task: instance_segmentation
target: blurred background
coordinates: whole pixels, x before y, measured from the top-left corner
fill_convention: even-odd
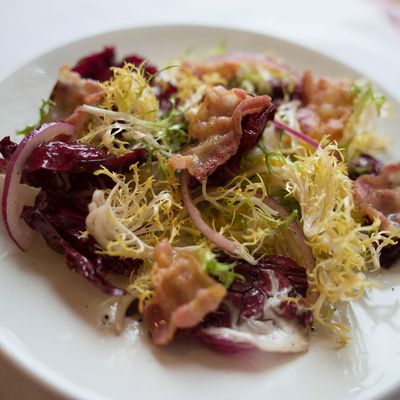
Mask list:
[[[200,1],[162,0],[79,0],[60,1],[40,0],[0,0],[0,49],[1,53],[0,79],[4,78],[18,67],[39,54],[73,40],[105,31],[121,29],[137,25],[182,23],[187,24],[195,23],[212,24],[239,27],[270,33],[308,46],[340,59],[356,68],[393,91],[394,81],[400,94],[400,79],[398,73],[400,65],[400,0],[338,0],[332,1],[304,0],[300,1],[292,0],[204,0]]]
[[[358,70],[400,100],[400,0],[338,0],[332,1],[310,0],[248,0],[244,1],[226,0],[205,0],[193,2],[178,0],[116,0],[112,1],[98,0],[70,0],[66,1],[36,0],[0,0],[0,81],[21,66],[42,53],[74,40],[102,32],[136,26],[160,24],[209,24],[243,28],[275,35],[304,45],[336,58]],[[55,398],[23,375],[14,367],[0,357],[0,399],[9,400],[46,400]],[[132,43],[133,52],[136,46]]]

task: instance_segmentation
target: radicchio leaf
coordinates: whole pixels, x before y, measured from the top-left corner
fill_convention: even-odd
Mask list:
[[[117,63],[115,59],[115,51],[114,47],[105,47],[103,51],[89,55],[80,59],[72,69],[74,71],[79,73],[82,78],[87,78],[100,81],[104,81],[110,79],[112,75],[110,68],[114,66],[121,67],[123,66],[125,62],[135,64],[133,65],[138,66],[145,62],[144,67],[145,72],[149,75],[154,75],[157,71],[157,67],[146,62],[144,58],[136,54],[125,57],[121,63]]]
[[[271,105],[261,112],[248,115],[244,117],[241,124],[242,128],[242,135],[240,141],[239,147],[236,154],[223,165],[218,168],[208,179],[208,185],[217,185],[222,184],[237,174],[240,168],[240,164],[242,157],[254,148],[261,136],[268,121],[273,120],[275,112],[275,106]]]
[[[172,105],[171,101],[172,97],[176,94],[178,90],[176,86],[170,83],[169,83],[165,86],[161,87],[161,86],[156,84],[154,87],[157,99],[159,100],[160,106],[160,110],[165,113],[169,111],[170,110]]]
[[[79,273],[100,289],[109,294],[116,295],[123,295],[125,291],[114,286],[105,278],[108,273],[115,273],[128,276],[140,265],[140,261],[107,256],[96,253],[99,249],[95,240],[91,237],[86,238],[80,234],[86,230],[85,221],[88,211],[88,205],[95,189],[113,187],[113,181],[105,176],[94,176],[93,172],[103,166],[110,170],[119,172],[128,170],[133,163],[147,161],[147,154],[145,150],[139,149],[120,157],[107,155],[105,150],[73,141],[67,142],[59,140],[38,146],[32,153],[25,166],[21,181],[32,186],[41,188],[33,207],[25,207],[21,216],[29,226],[40,233],[52,249],[63,254],[69,268]],[[4,138],[0,143],[0,151],[6,162],[15,150],[16,146],[9,138]]]
[[[102,291],[111,295],[123,295],[126,291],[116,287],[106,279],[106,275],[111,272],[122,274],[129,276],[140,264],[138,261],[126,259],[127,260],[102,255],[97,253],[98,247],[94,239],[90,237],[86,238],[81,234],[85,229],[85,214],[68,206],[68,202],[59,203],[50,195],[43,191],[41,191],[36,199],[34,207],[25,207],[23,211],[22,216],[27,224],[33,229],[41,233],[49,246],[54,250],[64,255],[67,266],[72,270],[80,274]]]
[[[389,268],[393,266],[400,258],[400,243],[398,240],[395,244],[386,246],[381,250],[380,259],[381,266],[385,268]]]
[[[271,105],[261,112],[247,115],[243,118],[242,123],[242,133],[239,148],[234,158],[241,157],[247,153],[254,148],[261,136],[268,121],[272,120],[274,118],[275,110],[273,105]]]
[[[105,81],[111,77],[110,67],[115,65],[115,52],[113,47],[105,47],[103,51],[89,55],[80,59],[77,63],[72,69],[74,71],[79,73],[81,77],[101,81]]]
[[[298,82],[293,89],[293,82],[287,79],[281,78],[283,79],[273,78],[270,83],[271,88],[271,92],[269,93],[275,105],[279,101],[283,101],[287,96],[291,100],[300,100],[302,95],[301,94],[301,87]]]
[[[0,142],[0,153],[3,157],[3,159],[0,159],[0,173],[5,173],[7,166],[7,161],[11,156],[17,148],[17,144],[11,141],[9,136],[3,138]]]
[[[306,350],[308,346],[307,335],[307,330],[312,324],[312,313],[305,308],[303,299],[307,290],[307,278],[305,270],[300,267],[290,258],[282,256],[265,256],[260,259],[257,265],[253,266],[244,261],[239,261],[235,268],[235,272],[243,276],[244,280],[236,279],[229,289],[225,300],[216,311],[208,314],[201,324],[191,330],[190,334],[198,338],[213,349],[219,351],[233,353],[254,347],[258,347],[265,351],[293,352]],[[227,262],[233,260],[224,256],[223,261]],[[294,298],[299,300],[293,302],[286,298]]]
[[[55,141],[37,147],[33,152],[28,160],[24,169],[21,181],[31,186],[41,188],[54,197],[54,201],[62,202],[67,201],[87,213],[87,208],[95,189],[113,187],[113,181],[104,175],[96,176],[92,173],[103,166],[111,171],[120,172],[127,171],[132,164],[147,161],[147,152],[143,149],[137,149],[121,157],[107,155],[104,149],[83,144],[73,141],[67,143],[60,141]]]
[[[79,73],[82,78],[96,80],[102,82],[107,80],[112,77],[111,67],[122,67],[126,63],[130,63],[138,67],[143,64],[144,71],[150,79],[157,75],[158,69],[155,65],[150,63],[143,57],[136,54],[130,55],[126,57],[119,64],[115,59],[115,51],[114,47],[105,47],[103,51],[89,55],[80,59],[72,69],[72,71]],[[162,87],[157,84],[154,79],[151,79],[150,83],[154,86],[155,92],[160,104],[160,110],[165,112],[169,110],[171,106],[171,97],[177,92],[177,88],[171,84]]]
[[[126,57],[125,57],[123,61],[121,62],[119,66],[122,67],[125,63],[129,63],[133,64],[138,67],[143,63],[144,63],[144,71],[151,77],[157,73],[158,72],[158,68],[154,65],[150,63],[144,58],[138,55],[131,55]]]
[[[360,156],[353,160],[348,164],[348,168],[349,176],[352,180],[356,180],[359,176],[367,174],[378,175],[382,167],[382,163],[374,157],[366,153],[360,155]]]
[[[136,162],[144,162],[147,158],[147,152],[143,149],[137,149],[120,157],[108,155],[105,149],[84,144],[75,141],[71,141],[67,143],[62,141],[54,141],[44,145],[38,146],[31,155],[25,167],[25,171],[31,173],[38,170],[45,170],[49,171],[74,173],[83,172],[90,172],[94,171],[102,166],[113,170],[120,169],[127,169]]]
[[[0,152],[4,159],[7,160],[10,158],[16,149],[18,145],[12,141],[11,142],[10,136],[5,136],[0,142]]]

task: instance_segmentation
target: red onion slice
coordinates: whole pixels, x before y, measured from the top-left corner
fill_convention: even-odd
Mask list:
[[[210,227],[204,220],[200,212],[194,204],[190,193],[189,184],[189,174],[186,170],[182,170],[181,175],[181,183],[180,188],[181,192],[182,200],[194,224],[204,236],[216,245],[222,250],[227,253],[234,256],[237,255],[237,244],[231,240],[228,239],[224,236]]]
[[[25,163],[35,148],[39,145],[48,141],[54,137],[63,134],[71,137],[75,132],[75,126],[67,123],[57,122],[45,124],[32,132],[20,142],[17,148],[11,158],[8,164],[5,176],[2,198],[2,215],[7,232],[11,238],[20,249],[25,250],[29,247],[31,240],[29,234],[20,217],[17,208],[17,202],[22,171]]]
[[[291,135],[301,140],[306,143],[315,148],[318,148],[320,144],[318,141],[316,141],[308,136],[290,127],[275,120],[270,122],[276,127],[276,128],[284,130]]]
[[[238,256],[238,248],[236,243],[228,239],[224,236],[210,227],[204,220],[200,212],[194,204],[192,200],[188,183],[189,177],[189,173],[184,169],[181,174],[181,194],[183,202],[194,224],[204,236],[216,245],[222,250],[227,253],[234,256]],[[300,225],[297,220],[293,220],[288,224],[290,235],[292,240],[288,243],[288,247],[293,249],[292,253],[297,253],[302,261],[303,267],[308,270],[314,269],[315,265],[315,260],[311,250],[306,242],[306,238]],[[284,220],[290,216],[289,211],[285,207],[275,200],[271,198],[264,198],[263,201],[267,206],[276,211],[281,219]]]

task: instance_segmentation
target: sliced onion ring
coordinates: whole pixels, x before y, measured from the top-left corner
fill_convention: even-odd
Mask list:
[[[319,142],[304,134],[282,123],[275,120],[270,122],[277,128],[285,131],[292,136],[296,137],[297,138],[306,143],[312,147],[317,148],[321,145],[320,144]]]
[[[237,255],[237,245],[234,241],[230,240],[221,234],[210,227],[204,220],[200,212],[194,204],[190,193],[189,184],[189,174],[186,170],[182,170],[181,175],[181,182],[180,188],[181,192],[182,200],[194,224],[204,236],[216,245],[222,250],[227,253],[233,256]]]
[[[230,240],[209,226],[204,220],[200,212],[194,204],[191,197],[189,186],[189,173],[184,169],[181,174],[181,194],[183,202],[194,224],[204,236],[225,252],[233,256],[239,256],[237,249],[237,245],[234,241]],[[308,270],[313,270],[315,266],[315,260],[311,250],[306,241],[306,238],[300,225],[297,220],[293,220],[288,224],[290,236],[292,240],[289,244],[289,248],[292,244],[301,255],[303,267]],[[279,217],[283,220],[287,219],[290,215],[289,211],[277,201],[271,198],[265,198],[261,200],[269,207],[277,212]]]
[[[31,240],[29,233],[23,223],[17,209],[17,203],[22,172],[25,163],[35,148],[39,145],[47,142],[54,137],[60,135],[64,135],[71,136],[75,134],[75,126],[71,124],[59,122],[54,122],[45,124],[33,131],[20,142],[14,153],[8,163],[4,183],[2,198],[2,215],[7,232],[10,237],[21,250],[25,250],[29,247]]]

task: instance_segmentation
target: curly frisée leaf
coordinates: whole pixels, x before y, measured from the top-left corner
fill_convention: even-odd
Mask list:
[[[369,153],[384,150],[388,143],[388,138],[383,136],[376,136],[378,118],[381,116],[385,103],[385,96],[375,92],[371,83],[363,79],[353,81],[352,91],[353,99],[352,112],[346,124],[344,136],[346,142],[345,146],[347,151],[347,158],[354,159],[362,153]]]
[[[167,186],[165,189],[155,192],[153,176],[141,181],[139,168],[136,164],[131,166],[131,180],[126,182],[125,177],[111,172],[104,168],[97,171],[95,175],[104,174],[111,178],[116,183],[112,190],[96,190],[93,195],[92,201],[89,206],[89,213],[86,220],[86,225],[89,233],[93,235],[104,250],[104,253],[113,256],[127,257],[143,259],[152,258],[154,247],[160,240],[165,238],[172,242],[178,231],[177,212],[183,207],[175,200],[173,191]]]
[[[254,265],[258,262],[256,258],[259,254],[277,254],[280,239],[279,228],[287,225],[295,217],[295,213],[284,219],[281,219],[278,212],[269,206],[264,200],[268,197],[265,185],[260,176],[255,175],[251,180],[241,176],[236,177],[223,187],[207,188],[206,181],[202,186],[202,194],[194,200],[201,210],[204,220],[218,232],[236,244],[236,256]]]
[[[126,290],[138,300],[138,309],[140,313],[143,313],[146,302],[150,300],[154,295],[154,288],[152,282],[151,273],[151,268],[145,263],[140,269],[137,274],[133,275],[131,282]]]
[[[339,302],[344,302],[361,297],[366,289],[372,286],[372,282],[366,277],[365,272],[379,268],[379,254],[382,247],[392,242],[391,238],[384,232],[380,232],[378,220],[369,225],[363,225],[356,218],[355,207],[352,194],[352,182],[348,175],[342,154],[336,144],[332,143],[319,147],[314,154],[306,157],[299,157],[298,161],[290,161],[274,166],[274,174],[280,178],[286,191],[297,200],[301,208],[303,230],[317,263],[314,270],[308,271],[309,283],[314,296],[313,312],[315,320],[332,329],[342,344],[348,339],[345,334],[346,328],[335,320],[334,310]]]
[[[94,117],[94,121],[88,133],[79,140],[83,143],[104,146],[111,154],[123,155],[134,149],[141,147],[145,147],[149,152],[158,151],[164,156],[169,157],[173,152],[181,149],[187,140],[187,134],[184,129],[187,124],[181,120],[182,114],[178,111],[171,111],[153,121],[144,120],[128,113],[118,112],[87,105],[84,105],[80,108]]]
[[[110,110],[114,109],[120,112],[132,113],[145,120],[153,120],[159,108],[159,104],[158,100],[150,86],[147,78],[145,75],[144,62],[138,67],[133,64],[126,63],[122,68],[116,67],[112,67],[113,76],[110,80],[106,81],[100,85],[104,92],[104,100],[100,107]]]
[[[92,117],[88,132],[79,140],[83,143],[104,146],[111,154],[124,154],[137,147],[144,147],[150,151],[156,150],[168,157],[172,152],[180,150],[187,141],[186,125],[182,112],[177,110],[173,101],[170,110],[166,113],[160,112],[160,105],[156,95],[156,89],[149,84],[150,77],[146,73],[143,62],[139,67],[132,64],[126,63],[123,68],[112,67],[113,77],[101,84],[104,94],[104,101],[98,106],[82,105],[81,109]]]
[[[80,140],[83,143],[92,144],[106,148],[111,154],[124,155],[132,150],[141,147],[145,147],[150,153],[157,151],[168,157],[173,153],[182,149],[188,140],[188,136],[186,128],[187,123],[184,120],[183,113],[177,110],[172,103],[173,107],[167,112],[153,120],[148,120],[142,119],[131,113],[114,111],[93,106],[85,105],[81,106],[81,110],[91,115],[93,120],[89,130]]]

